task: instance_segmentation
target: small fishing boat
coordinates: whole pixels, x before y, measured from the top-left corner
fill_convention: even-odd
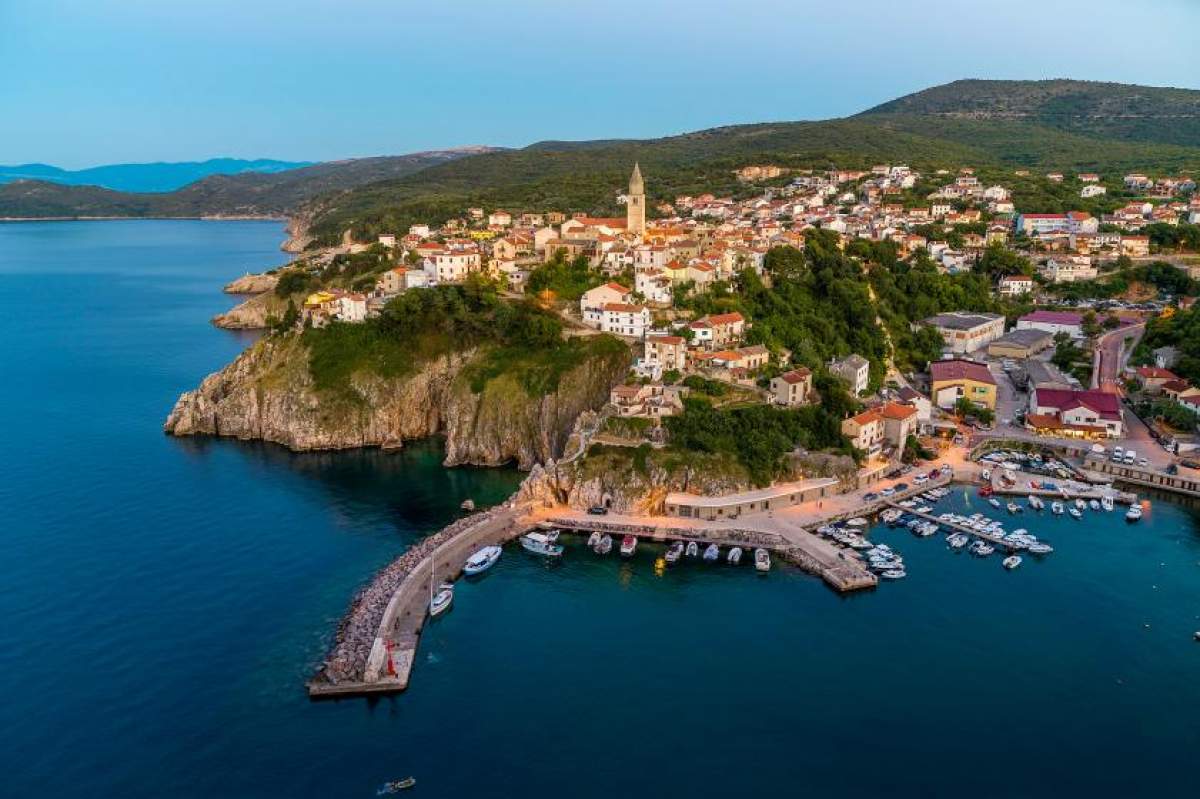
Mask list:
[[[1002,562],[1003,567],[1008,570],[1014,569],[1020,566],[1022,562],[1022,558],[1018,555],[1012,555],[1005,558]]]
[[[881,572],[880,576],[885,579],[892,580],[897,580],[905,578],[907,576],[905,570],[901,568],[895,569],[888,569]]]
[[[988,501],[993,507],[998,509],[1002,507],[1002,504],[998,498],[992,497]]]
[[[1065,512],[1065,508],[1062,502],[1055,500],[1057,501],[1052,502],[1051,507],[1052,513],[1056,515],[1061,515]]]
[[[969,543],[969,539],[967,535],[959,533],[948,537],[947,542],[950,547],[954,549],[960,549],[964,547]]]
[[[450,583],[442,583],[433,597],[430,602],[430,612],[431,616],[436,617],[440,615],[450,608],[453,600],[454,590],[454,586]]]
[[[846,521],[846,524],[851,527],[859,528],[868,526],[869,522],[868,520],[862,517],[855,517]]]
[[[1081,498],[1077,498],[1074,503],[1076,508],[1082,511],[1086,509],[1087,505],[1085,501]]]
[[[403,790],[409,789],[415,786],[416,781],[412,776],[404,779],[396,781],[391,781],[384,784],[377,792],[378,796],[393,794]]]
[[[727,558],[728,565],[738,565],[744,551],[739,547],[735,546],[728,551]]]
[[[708,545],[704,551],[703,558],[706,561],[711,562],[715,561],[719,558],[720,550],[717,544],[713,543]]]
[[[555,542],[558,536],[554,533],[530,532],[520,537],[521,546],[527,551],[536,555],[556,558],[561,557],[565,548]]]
[[[1136,502],[1129,507],[1125,517],[1128,522],[1136,522],[1142,518],[1143,512],[1142,506]]]
[[[593,531],[587,540],[587,546],[595,551],[597,548],[602,537],[602,533],[599,531]]]
[[[1094,511],[1099,511],[1101,508],[1100,504],[1096,499],[1091,499],[1088,504],[1089,508]]]
[[[601,538],[594,550],[598,555],[606,555],[611,551],[613,544],[613,540],[611,535],[605,534]]]
[[[770,570],[771,566],[771,561],[769,553],[766,549],[758,548],[754,552],[754,561],[756,570],[760,572],[766,572]]]
[[[664,559],[667,565],[676,563],[684,553],[684,544],[680,541],[676,541],[670,545],[664,555]]]
[[[687,545],[685,551],[686,556],[690,558],[697,557],[699,550],[698,544],[694,541],[690,541]]]
[[[1021,512],[1022,508],[1014,502],[1009,502],[1006,507],[1010,514],[1015,514]]]
[[[1114,510],[1114,501],[1112,495],[1104,495],[1101,499],[1101,505],[1102,509],[1106,511],[1110,511]]]
[[[477,551],[469,557],[465,564],[463,570],[465,575],[470,576],[479,574],[493,566],[502,553],[502,549],[498,546],[486,546]]]
[[[1082,518],[1082,513],[1077,507],[1073,507],[1068,510],[1069,514],[1074,518],[1078,520]]]
[[[1052,546],[1041,542],[1036,542],[1028,545],[1027,549],[1031,554],[1040,555],[1048,554],[1054,551]]]
[[[625,535],[622,540],[620,547],[620,554],[624,557],[630,557],[635,553],[638,543],[637,537],[632,535]]]
[[[1043,500],[1035,494],[1030,494],[1027,499],[1030,507],[1036,510],[1041,510],[1044,508],[1045,504]]]

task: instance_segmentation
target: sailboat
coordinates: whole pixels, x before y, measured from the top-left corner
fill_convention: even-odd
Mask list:
[[[434,589],[435,582],[434,573],[434,561],[431,555],[430,594],[429,610],[432,617],[437,617],[449,609],[453,601],[454,587],[452,583],[444,582],[438,587],[436,595]]]

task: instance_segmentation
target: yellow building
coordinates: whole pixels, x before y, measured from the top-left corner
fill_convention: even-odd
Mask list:
[[[995,411],[997,391],[995,380],[987,366],[976,362],[956,359],[952,360],[936,361],[930,364],[932,382],[931,395],[934,403],[939,407],[945,409],[952,409],[959,399],[965,398],[977,406]]]

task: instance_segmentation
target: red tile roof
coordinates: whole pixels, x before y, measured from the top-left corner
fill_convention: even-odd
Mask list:
[[[934,382],[942,382],[968,379],[981,383],[995,385],[995,381],[989,370],[985,365],[971,361],[955,360],[934,361],[930,365],[931,376]]]

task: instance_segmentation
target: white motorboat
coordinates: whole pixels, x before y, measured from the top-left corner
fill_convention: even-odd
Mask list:
[[[479,574],[493,566],[503,552],[500,546],[486,546],[477,551],[468,558],[463,569],[465,575],[470,576]]]
[[[689,541],[684,552],[688,558],[697,557],[699,550],[698,544],[694,541]]]
[[[1021,512],[1022,508],[1014,502],[1009,502],[1006,507],[1010,514],[1015,514]]]
[[[1082,518],[1082,513],[1077,507],[1071,507],[1068,511],[1071,516],[1077,520]]]
[[[739,547],[735,546],[730,549],[727,555],[727,563],[731,565],[738,565],[744,551]]]
[[[754,552],[754,562],[756,570],[760,572],[766,572],[770,570],[771,566],[771,561],[769,552],[765,549],[761,548],[757,548]]]
[[[1074,503],[1076,508],[1081,511],[1086,509],[1087,505],[1085,501],[1081,498],[1077,498]]]
[[[950,547],[954,549],[960,549],[966,546],[969,542],[969,538],[964,534],[959,533],[948,537],[947,542]]]
[[[534,532],[528,533],[520,537],[520,543],[525,550],[534,554],[549,557],[561,557],[564,550],[563,546],[556,543],[557,535],[555,531],[550,533]]]
[[[1143,514],[1143,509],[1140,503],[1134,502],[1129,508],[1125,517],[1127,521],[1135,522],[1141,519]]]
[[[638,543],[637,537],[632,535],[625,535],[622,540],[620,547],[620,554],[625,557],[631,556],[635,553]]]
[[[1062,515],[1065,510],[1064,506],[1062,502],[1055,500],[1057,501],[1052,502],[1051,507],[1052,512],[1056,515]]]
[[[992,497],[988,501],[993,507],[998,509],[1002,507],[1002,504],[998,498]]]
[[[613,546],[613,540],[610,534],[603,534],[594,551],[600,555],[607,555],[611,550]]]
[[[704,551],[703,556],[703,560],[710,562],[716,561],[719,558],[720,552],[719,546],[714,543],[708,545]]]
[[[429,606],[431,616],[436,617],[440,615],[450,608],[453,600],[454,590],[454,586],[450,583],[442,583],[432,598]]]
[[[677,541],[670,545],[665,554],[664,559],[667,564],[673,564],[677,562],[683,554],[684,550],[684,543]]]
[[[1028,545],[1027,549],[1031,554],[1040,555],[1048,554],[1054,551],[1052,546],[1041,542],[1036,542]]]
[[[1101,508],[1100,504],[1096,499],[1091,499],[1088,504],[1090,509],[1094,511],[1099,511]]]
[[[1008,570],[1014,569],[1021,565],[1023,559],[1018,555],[1012,555],[1005,558],[1002,562],[1003,567]]]
[[[866,518],[860,517],[855,517],[846,521],[846,524],[851,527],[860,528],[868,526],[869,522]]]
[[[882,578],[890,580],[897,580],[905,578],[907,576],[905,570],[901,568],[897,569],[890,569],[882,571],[880,575]]]
[[[1101,499],[1101,506],[1103,510],[1108,511],[1112,511],[1114,508],[1114,501],[1112,495],[1104,495]]]
[[[902,516],[902,511],[896,508],[890,508],[880,513],[880,520],[885,523],[892,524]]]
[[[599,531],[593,531],[587,540],[587,546],[595,551],[597,548],[602,537],[602,533]]]

